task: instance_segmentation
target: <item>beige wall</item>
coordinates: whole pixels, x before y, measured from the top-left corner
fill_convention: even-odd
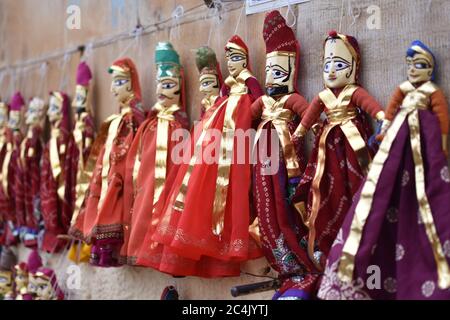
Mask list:
[[[448,96],[450,95],[450,38],[449,23],[450,1],[442,0],[427,1],[423,0],[371,0],[351,1],[354,14],[360,9],[360,15],[352,26],[353,19],[348,13],[349,1],[345,0],[341,32],[356,36],[359,40],[363,55],[362,84],[385,106],[394,87],[405,79],[404,51],[412,40],[420,39],[430,46],[436,55],[438,63],[438,83]],[[121,2],[108,0],[0,0],[0,67],[40,56],[53,51],[86,43],[94,39],[125,30],[130,30],[135,24],[136,0],[125,0],[125,7],[119,12],[113,12],[111,4]],[[151,107],[155,98],[155,88],[153,54],[156,43],[170,38],[181,56],[187,74],[188,111],[192,121],[199,116],[199,100],[197,76],[192,49],[207,43],[211,26],[213,29],[210,46],[217,51],[221,63],[225,68],[223,46],[228,38],[234,33],[240,12],[238,3],[235,10],[224,14],[219,25],[214,25],[211,19],[205,19],[205,9],[195,9],[194,15],[181,19],[180,36],[166,28],[142,37],[140,49],[133,47],[126,53],[137,62],[140,73],[145,105]],[[321,76],[322,41],[329,29],[337,29],[340,23],[341,1],[313,0],[295,8],[298,17],[297,34],[302,46],[301,65],[299,84],[300,92],[310,101],[322,87]],[[157,298],[165,285],[175,283],[174,279],[150,270],[126,268],[106,270],[84,266],[83,271],[83,288],[76,297],[85,298]],[[128,44],[130,40],[94,50],[88,61],[94,72],[93,102],[97,124],[117,109],[109,92],[110,80],[106,70]],[[229,288],[238,283],[245,283],[261,280],[247,277],[217,280],[181,279],[176,280],[183,298],[209,298],[230,299]],[[238,27],[238,32],[248,43],[254,72],[263,84],[264,56],[265,49],[262,37],[263,14],[248,16],[243,15]],[[202,0],[140,0],[137,4],[144,25],[169,18],[176,4],[182,4],[186,10],[201,4]],[[81,30],[69,30],[65,28],[66,8],[70,4],[79,4],[81,8]],[[44,87],[45,91],[59,89],[61,76],[61,61],[51,61],[48,77]],[[370,30],[366,25],[369,15],[366,11],[369,5],[377,5],[381,11],[381,30]],[[29,96],[36,93],[39,82],[35,70],[27,73],[21,88]],[[73,93],[76,66],[80,57],[74,54],[66,74],[69,78],[68,92]],[[252,272],[260,272],[266,263],[261,261],[248,267]],[[0,87],[0,95],[8,95],[8,77]],[[252,295],[247,298],[269,298],[271,293]]]

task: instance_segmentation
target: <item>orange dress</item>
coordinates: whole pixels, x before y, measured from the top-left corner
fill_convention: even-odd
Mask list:
[[[151,112],[149,117],[139,128],[127,156],[126,165],[126,174],[124,190],[124,243],[121,249],[120,257],[123,264],[135,265],[137,257],[143,243],[147,228],[151,221],[154,205],[160,196],[165,179],[170,173],[174,166],[171,155],[173,148],[178,142],[170,138],[176,129],[188,128],[188,121],[184,112],[177,106],[169,108],[162,108],[158,104]],[[156,160],[160,154],[162,148],[165,155],[165,162],[161,166]]]
[[[123,241],[124,197],[124,190],[126,158],[138,128],[144,118],[143,112],[137,107],[138,101],[134,100],[130,104],[132,108],[122,109],[122,115],[114,115],[107,120],[93,147],[93,152],[97,152],[99,142],[107,141],[100,149],[91,181],[84,202],[77,219],[71,228],[70,235],[94,245],[91,251],[91,263],[100,266],[118,266],[119,251]],[[107,151],[110,157],[104,156]]]

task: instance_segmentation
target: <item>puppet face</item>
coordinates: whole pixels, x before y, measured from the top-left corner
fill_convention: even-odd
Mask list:
[[[227,48],[226,55],[228,70],[231,76],[236,78],[243,70],[247,68],[248,63],[247,62],[247,56],[242,52],[233,48]]]
[[[52,95],[50,98],[49,102],[49,106],[47,114],[49,120],[52,124],[58,121],[62,120],[63,115],[62,114],[62,101],[56,97]]]
[[[8,110],[6,104],[2,102],[0,102],[0,128],[2,128],[6,126],[8,122]]]
[[[45,106],[44,102],[39,99],[37,100],[33,99],[30,103],[28,108],[26,112],[26,124],[29,126],[33,126],[41,124],[45,114]]]
[[[20,111],[10,111],[9,116],[8,127],[12,129],[13,130],[18,130],[20,129],[22,120],[22,116]]]
[[[31,274],[30,273],[28,280],[28,285],[27,289],[28,293],[32,294],[34,296],[38,295],[37,294],[38,285],[37,280],[38,278]]]
[[[425,82],[431,80],[433,72],[433,62],[428,59],[430,58],[421,53],[417,53],[412,57],[407,57],[406,60],[408,68],[407,75],[409,81],[413,84]]]
[[[76,108],[77,112],[81,112],[85,110],[87,105],[87,97],[88,89],[85,87],[77,84],[76,89],[75,97],[72,103],[72,107]]]
[[[12,291],[12,272],[8,271],[0,271],[0,294],[4,295]]]
[[[15,277],[14,280],[16,284],[16,288],[20,289],[21,288],[27,288],[28,284],[28,273],[23,270],[17,269],[16,268],[16,272],[17,272]]]
[[[133,94],[132,87],[132,83],[130,78],[126,76],[119,74],[113,74],[111,87],[111,91],[115,98],[118,103],[123,104],[130,100],[130,98]]]
[[[166,107],[170,107],[172,105],[178,105],[180,101],[181,89],[180,78],[176,77],[171,77],[161,77],[157,79],[157,91],[156,89],[158,103]]]
[[[36,294],[39,300],[51,300],[55,298],[54,290],[50,282],[47,278],[38,276],[37,278],[36,276],[34,283],[36,287]]]
[[[355,83],[356,75],[356,62],[351,53],[346,46],[342,39],[329,39],[325,45],[323,73],[324,83],[329,88],[336,89],[345,87],[346,85]]]
[[[265,70],[266,74],[266,91],[269,96],[274,96],[286,94],[290,93],[294,91],[294,85],[295,63],[295,56],[281,55],[271,55],[266,58],[266,66]]]
[[[219,82],[217,76],[216,76],[212,74],[204,74],[202,75],[201,75],[199,80],[200,82],[200,86],[199,91],[206,97],[215,96],[219,95]]]

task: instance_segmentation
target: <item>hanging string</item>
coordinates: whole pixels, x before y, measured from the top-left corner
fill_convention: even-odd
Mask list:
[[[428,4],[427,5],[427,12],[429,13],[431,9],[432,1],[433,0],[429,0]]]
[[[357,9],[357,14],[354,14],[354,9],[352,5],[352,0],[349,0],[349,4],[348,9],[349,14],[352,18],[353,22],[351,23],[349,27],[353,26],[356,22],[356,20],[360,17],[361,13],[361,8],[358,6],[354,7]]]
[[[341,33],[342,22],[344,15],[344,1],[346,0],[342,0],[341,6],[340,17],[338,32]]]
[[[62,65],[61,69],[60,67],[61,72],[60,81],[60,91],[64,92],[65,91],[66,91],[68,83],[68,73],[66,69],[71,58],[71,55],[68,53],[66,53],[63,58]]]
[[[15,87],[16,87],[16,75],[17,71],[16,69],[12,69],[10,72],[10,84],[8,90],[8,96],[11,98],[13,96]]]
[[[47,83],[48,64],[48,63],[45,62],[41,64],[39,70],[40,81],[39,88],[37,93],[41,98],[45,96],[44,85],[46,83]]]
[[[291,28],[292,28],[296,25],[297,19],[296,15],[293,9],[292,10],[291,0],[288,0],[287,8],[286,17],[285,16],[287,26]],[[289,23],[289,16],[293,17],[292,18],[292,23]]]
[[[172,12],[171,16],[174,22],[173,25],[172,29],[170,29],[169,38],[171,41],[172,39],[172,30],[173,30],[175,34],[177,39],[180,39],[181,35],[180,34],[180,20],[183,16],[185,11],[184,7],[181,5],[177,5],[175,9]]]
[[[211,26],[209,32],[208,38],[207,45],[210,46],[212,33],[215,29],[215,27],[219,25],[221,17],[221,12],[220,12],[223,7],[223,4],[221,0],[214,0],[211,8],[208,9],[207,14],[206,16],[205,14],[205,21],[208,16],[208,14],[211,14],[212,19],[211,20]]]
[[[3,88],[3,81],[5,77],[5,73],[7,72],[3,71],[1,72],[0,73],[0,88],[4,89]],[[2,98],[0,93],[0,99]]]
[[[246,6],[246,2],[244,0],[244,3],[243,3],[241,11],[236,25],[234,34],[236,35],[238,31],[238,29],[242,16],[242,15],[244,11]]]

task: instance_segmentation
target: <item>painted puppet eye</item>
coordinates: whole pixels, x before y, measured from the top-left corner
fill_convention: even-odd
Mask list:
[[[328,63],[325,63],[324,67],[324,71],[325,73],[329,73],[330,71],[331,66],[331,62],[326,62]]]
[[[125,79],[118,79],[114,81],[114,84],[117,86],[122,86],[127,83],[128,83],[129,80]]]
[[[414,66],[417,69],[427,69],[430,67],[425,63],[415,63]]]
[[[238,62],[244,60],[245,58],[241,56],[237,55],[233,55],[235,56],[231,56],[230,60],[234,62]]]
[[[286,77],[288,74],[285,72],[279,69],[274,69],[273,68],[272,73],[274,79],[278,79]]]
[[[171,82],[164,82],[166,83],[162,83],[162,88],[167,90],[170,89],[174,88],[176,85],[175,83]]]
[[[202,81],[202,86],[205,87],[209,86],[214,83],[212,82],[214,81],[204,81],[203,83]]]
[[[340,71],[345,69],[349,67],[349,64],[343,61],[339,60],[335,62],[335,65],[336,71]]]

